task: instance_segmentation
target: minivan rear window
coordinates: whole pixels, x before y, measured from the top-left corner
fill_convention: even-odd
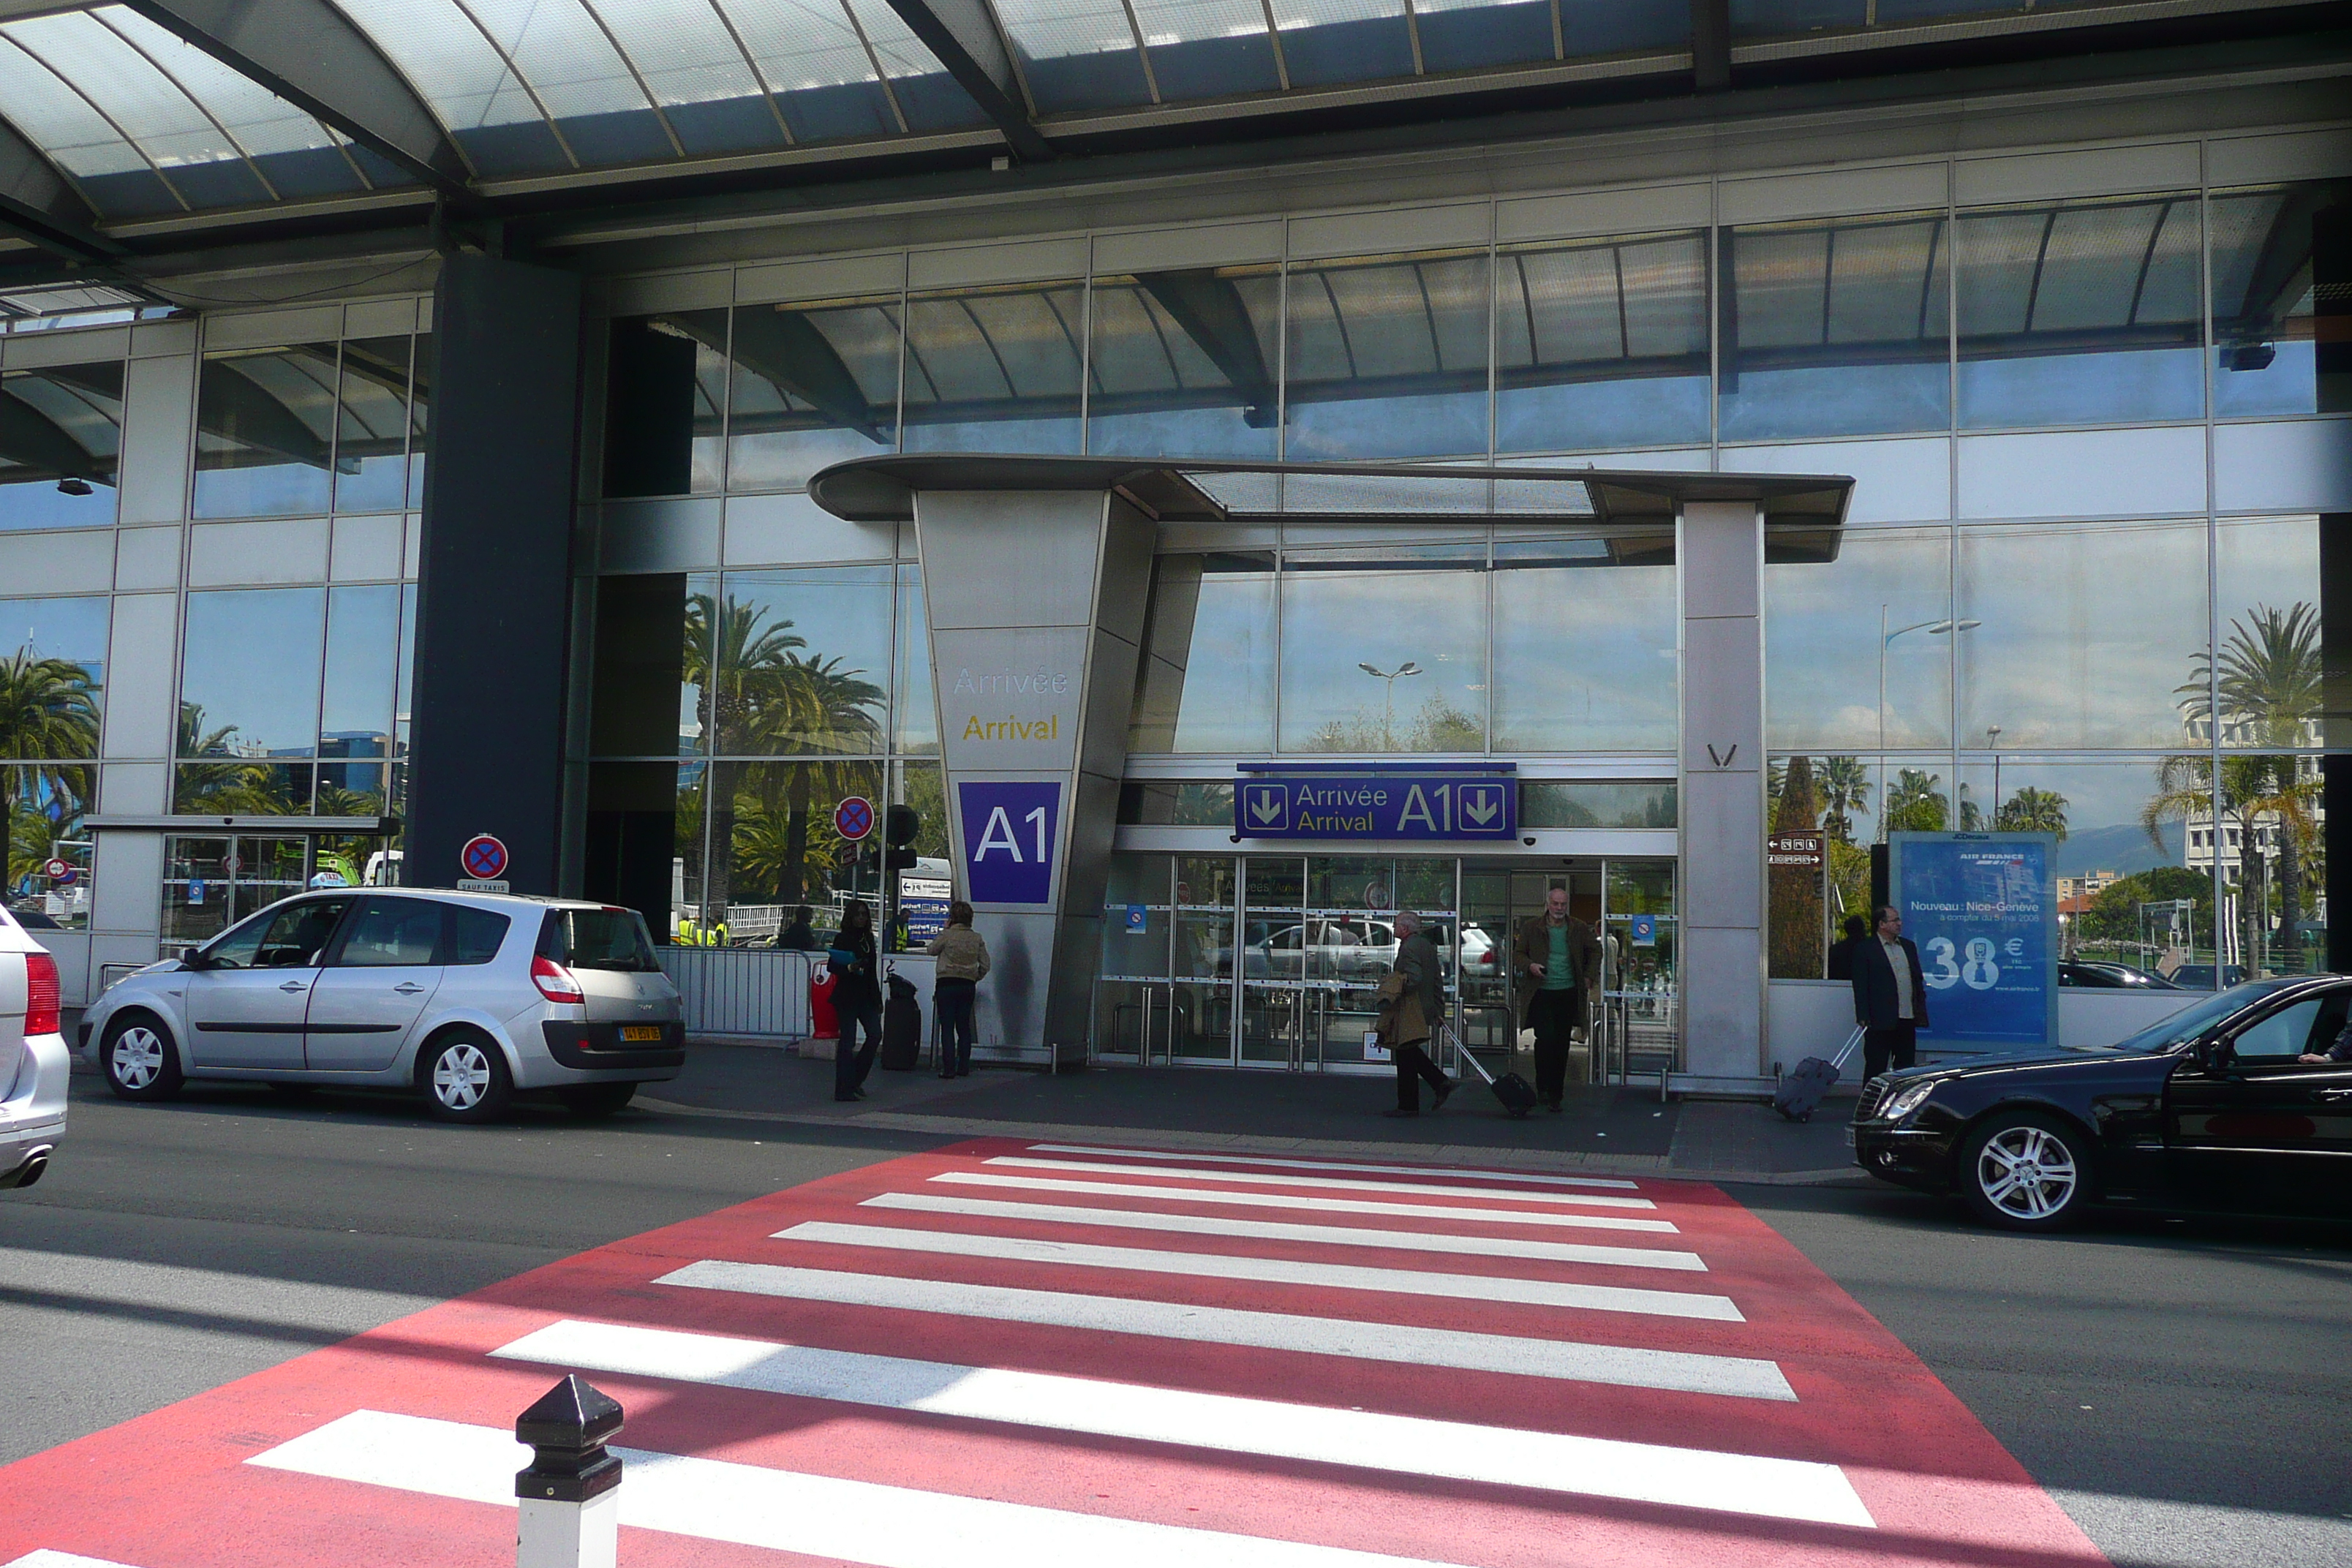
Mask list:
[[[455,905],[447,907],[448,923],[446,930],[447,953],[446,963],[460,965],[484,964],[493,961],[503,943],[511,922],[508,917],[489,910]]]
[[[629,910],[568,909],[550,910],[545,917],[539,953],[568,967],[636,973],[653,973],[660,968],[639,915]]]

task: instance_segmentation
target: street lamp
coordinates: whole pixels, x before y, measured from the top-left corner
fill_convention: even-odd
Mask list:
[[[1992,814],[1991,825],[1998,831],[1998,814],[2000,808],[2002,798],[2000,781],[2000,761],[1998,752],[1998,738],[2001,731],[2001,727],[1996,724],[1988,727],[1989,748],[1993,752],[1994,773],[1991,805]]]
[[[1392,730],[1392,700],[1393,686],[1396,679],[1425,673],[1415,661],[1406,660],[1392,672],[1383,672],[1369,662],[1359,661],[1359,668],[1370,675],[1385,682],[1382,734],[1384,748],[1394,751]]]
[[[1880,776],[1879,840],[1885,841],[1886,831],[1885,760],[1886,676],[1886,653],[1894,639],[1915,631],[1927,631],[1931,637],[1962,632],[1981,626],[1981,620],[1940,618],[1888,629],[1888,605],[1882,603],[1881,635],[1878,650],[1878,740]]]

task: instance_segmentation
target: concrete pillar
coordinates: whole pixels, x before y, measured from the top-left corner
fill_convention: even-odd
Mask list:
[[[1755,501],[1685,501],[1678,515],[1682,675],[1680,802],[1682,830],[1679,987],[1686,1072],[1696,1079],[1751,1082],[1767,1072],[1764,859],[1766,829],[1763,634],[1761,607],[1762,514]]]
[[[1148,591],[1154,526],[1125,500],[1103,491],[918,491],[914,504],[945,771],[957,892],[971,901],[994,964],[979,994],[978,1037],[982,1056],[1067,1061],[1084,1059],[1099,949],[1101,912]]]
[[[575,275],[467,253],[445,258],[436,297],[432,417],[424,500],[404,882],[446,887],[460,877],[459,848],[478,832],[497,835],[510,851],[506,879],[518,894],[558,891],[572,582],[570,561],[576,463],[581,290]]]

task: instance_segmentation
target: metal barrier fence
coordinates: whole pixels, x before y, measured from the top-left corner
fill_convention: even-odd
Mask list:
[[[809,988],[813,969],[824,955],[792,950],[669,946],[657,949],[664,969],[681,994],[684,1025],[688,1036],[727,1036],[800,1040],[812,1035]]]

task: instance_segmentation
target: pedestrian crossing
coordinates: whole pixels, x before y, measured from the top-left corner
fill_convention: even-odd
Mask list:
[[[754,1563],[793,1559],[921,1568],[1240,1564],[1244,1568],[1522,1565],[1980,1563],[2062,1568],[2100,1561],[2077,1530],[1923,1366],[1775,1233],[1717,1190],[1692,1183],[992,1139],[869,1166],[578,1256],[55,1452],[0,1478],[31,1511],[0,1519],[0,1561],[119,1565],[511,1563],[515,1415],[561,1373],[581,1372],[625,1405],[623,1564]],[[163,1468],[182,1500],[156,1513],[126,1505],[122,1480]]]

